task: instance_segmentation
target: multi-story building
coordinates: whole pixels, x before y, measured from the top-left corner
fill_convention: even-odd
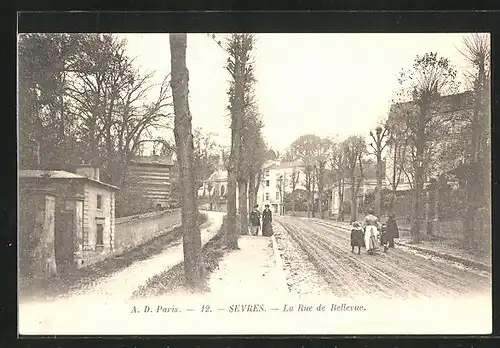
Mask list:
[[[426,155],[428,161],[433,164],[426,171],[426,181],[443,173],[451,171],[466,160],[466,154],[464,150],[469,139],[470,125],[469,120],[474,107],[473,95],[470,91],[451,95],[443,96],[432,103],[431,112],[432,125],[428,127],[444,130],[428,140],[426,146],[429,150]],[[408,102],[397,105],[392,105],[389,113],[388,122],[392,124],[401,124],[403,130],[405,117],[412,117],[418,110],[415,102]],[[399,176],[399,163],[394,164],[394,153],[401,144],[391,144],[387,147],[386,166],[386,176],[392,183],[395,169],[397,171],[396,175]],[[397,190],[410,190],[410,181],[407,175],[402,172]],[[411,149],[407,148],[404,153],[405,165],[409,169],[411,165]],[[399,152],[398,162],[401,157],[404,152]],[[401,112],[407,114],[401,118]]]
[[[138,190],[142,192],[144,196],[154,202],[158,208],[163,208],[167,207],[173,203],[171,195],[172,175],[173,162],[171,157],[152,155],[154,156],[136,156],[131,159],[128,168],[128,187],[132,190]]]
[[[274,214],[283,214],[284,199],[286,195],[292,192],[292,181],[296,182],[295,189],[304,189],[304,165],[300,162],[285,162],[281,163],[277,162],[269,162],[264,168],[264,174],[257,195],[257,203],[262,210],[264,205],[269,204]]]

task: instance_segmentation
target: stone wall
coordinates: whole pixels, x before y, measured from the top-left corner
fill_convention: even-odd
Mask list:
[[[24,193],[20,195],[19,248],[20,253],[19,262],[19,274],[21,282],[27,280],[33,282],[42,281],[57,273],[54,242],[55,238],[55,197],[51,194],[47,194],[41,191],[28,194]]]
[[[120,253],[126,250],[133,248],[146,242],[160,235],[175,226],[179,226],[181,223],[180,209],[173,210],[168,210],[118,218],[116,219],[114,244],[115,248],[115,253]]]

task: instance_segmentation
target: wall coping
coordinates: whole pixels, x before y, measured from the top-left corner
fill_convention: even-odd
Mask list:
[[[180,207],[176,209],[172,209],[159,211],[150,212],[141,214],[126,216],[118,218],[115,219],[115,225],[137,220],[147,219],[160,216],[167,214],[172,214],[177,212],[180,211]]]

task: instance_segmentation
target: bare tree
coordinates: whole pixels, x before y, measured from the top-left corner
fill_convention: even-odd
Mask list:
[[[388,157],[390,160],[391,169],[390,174],[386,172],[386,178],[390,185],[392,190],[392,199],[394,199],[399,185],[403,176],[406,177],[405,170],[408,166],[408,159],[407,152],[409,139],[408,132],[404,115],[393,108],[390,113],[389,117],[386,124],[389,130],[389,136],[387,140],[387,145],[389,146]],[[392,201],[391,206],[394,207],[394,201]]]
[[[292,215],[295,216],[295,203],[296,197],[295,193],[296,187],[299,182],[300,178],[300,171],[295,167],[294,166],[291,176],[290,184],[291,186],[291,197],[292,211]]]
[[[345,169],[345,151],[342,143],[338,143],[332,142],[332,148],[330,160],[331,168],[335,175],[338,186],[339,203],[337,220],[343,222],[344,220],[344,213],[343,209],[344,199]]]
[[[307,193],[308,211],[308,217],[310,217],[313,210],[313,205],[315,182],[315,178],[314,173],[315,169],[317,149],[319,148],[322,139],[316,135],[308,134],[299,137],[291,144],[291,148],[290,150],[296,160],[300,160],[304,166],[304,181]]]
[[[401,87],[401,96],[413,101],[407,113],[406,122],[409,134],[410,151],[412,158],[414,182],[413,189],[412,227],[411,228],[412,240],[417,243],[420,239],[420,222],[422,210],[421,204],[424,182],[429,165],[433,149],[429,146],[429,140],[435,136],[436,130],[441,128],[440,124],[444,123],[442,119],[437,120],[434,110],[436,101],[444,94],[456,91],[457,85],[455,80],[457,72],[446,58],[438,57],[436,53],[427,53],[423,56],[416,56],[412,69],[401,72],[399,80]]]
[[[330,139],[326,138],[322,138],[319,143],[315,151],[315,176],[317,184],[319,200],[318,201],[318,211],[319,209],[321,219],[325,219],[324,218],[323,196],[325,184],[326,166],[331,148],[331,144]]]
[[[241,148],[242,132],[244,125],[244,121],[248,98],[248,84],[252,83],[253,71],[253,63],[251,59],[251,52],[253,48],[254,38],[253,34],[231,34],[224,47],[229,56],[226,68],[229,72],[231,76],[231,81],[228,93],[230,102],[229,108],[231,117],[231,151],[228,163],[228,183],[227,206],[227,247],[230,249],[238,249],[238,235],[236,221],[237,212],[236,205],[236,192],[238,181],[238,176],[241,157]]]
[[[264,162],[265,145],[261,131],[263,124],[260,116],[255,106],[252,108],[248,108],[245,118],[244,127],[242,132],[241,153],[241,159],[239,169],[238,185],[239,187],[239,200],[241,227],[242,234],[248,234],[248,211],[256,202],[256,196],[257,190],[255,186],[257,177],[262,171]]]
[[[358,194],[361,183],[364,179],[362,162],[362,158],[366,151],[366,144],[364,140],[361,136],[351,136],[343,142],[343,146],[345,159],[345,167],[349,177],[351,197],[351,219],[357,219],[358,208],[357,199]]]
[[[471,70],[466,76],[473,93],[474,109],[469,120],[470,128],[470,138],[465,169],[462,174],[466,188],[466,207],[463,219],[463,230],[465,234],[464,243],[471,248],[476,244],[476,238],[474,218],[477,213],[478,208],[488,205],[489,189],[488,183],[490,176],[488,168],[489,159],[490,127],[490,95],[489,91],[490,81],[490,44],[488,34],[471,34],[463,39],[463,49],[459,50],[471,65]]]
[[[370,131],[370,135],[373,140],[373,142],[369,144],[373,151],[369,153],[375,156],[377,161],[376,166],[376,170],[377,184],[375,192],[375,214],[380,217],[381,211],[382,178],[384,177],[383,168],[382,154],[387,144],[388,131],[388,127],[384,126],[379,126],[374,130],[376,132]]]
[[[186,57],[187,35],[183,34],[170,34],[171,68],[172,76],[171,83],[173,94],[174,109],[175,115],[174,132],[177,149],[177,158],[179,162],[181,196],[182,204],[181,208],[183,235],[184,265],[185,279],[186,283],[191,289],[199,291],[203,289],[203,274],[201,248],[201,237],[198,222],[198,209],[196,200],[195,173],[193,162],[194,147],[191,121],[192,117],[190,113],[188,99],[188,84],[189,74],[186,64]]]
[[[151,81],[153,73],[143,75],[133,68],[133,60],[126,55],[126,41],[118,39],[110,34],[84,34],[79,36],[81,49],[68,74],[68,87],[66,93],[69,100],[67,110],[76,120],[83,149],[83,160],[99,164],[104,168],[103,177],[109,182],[120,186],[124,185],[129,158],[140,143],[154,141],[150,130],[169,127],[171,117],[171,96],[168,76],[165,77],[160,85],[156,86]],[[159,87],[156,99],[151,98],[155,87]]]

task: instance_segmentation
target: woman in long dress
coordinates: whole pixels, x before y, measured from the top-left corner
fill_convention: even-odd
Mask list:
[[[376,216],[373,215],[373,211],[370,211],[363,221],[365,232],[364,238],[365,240],[365,246],[366,250],[369,254],[373,254],[375,250],[379,249],[377,241],[378,229],[380,225],[379,220]]]
[[[270,209],[269,210],[269,205],[266,204],[264,210],[262,214],[262,235],[265,236],[272,236],[273,232],[272,227],[272,213]]]

